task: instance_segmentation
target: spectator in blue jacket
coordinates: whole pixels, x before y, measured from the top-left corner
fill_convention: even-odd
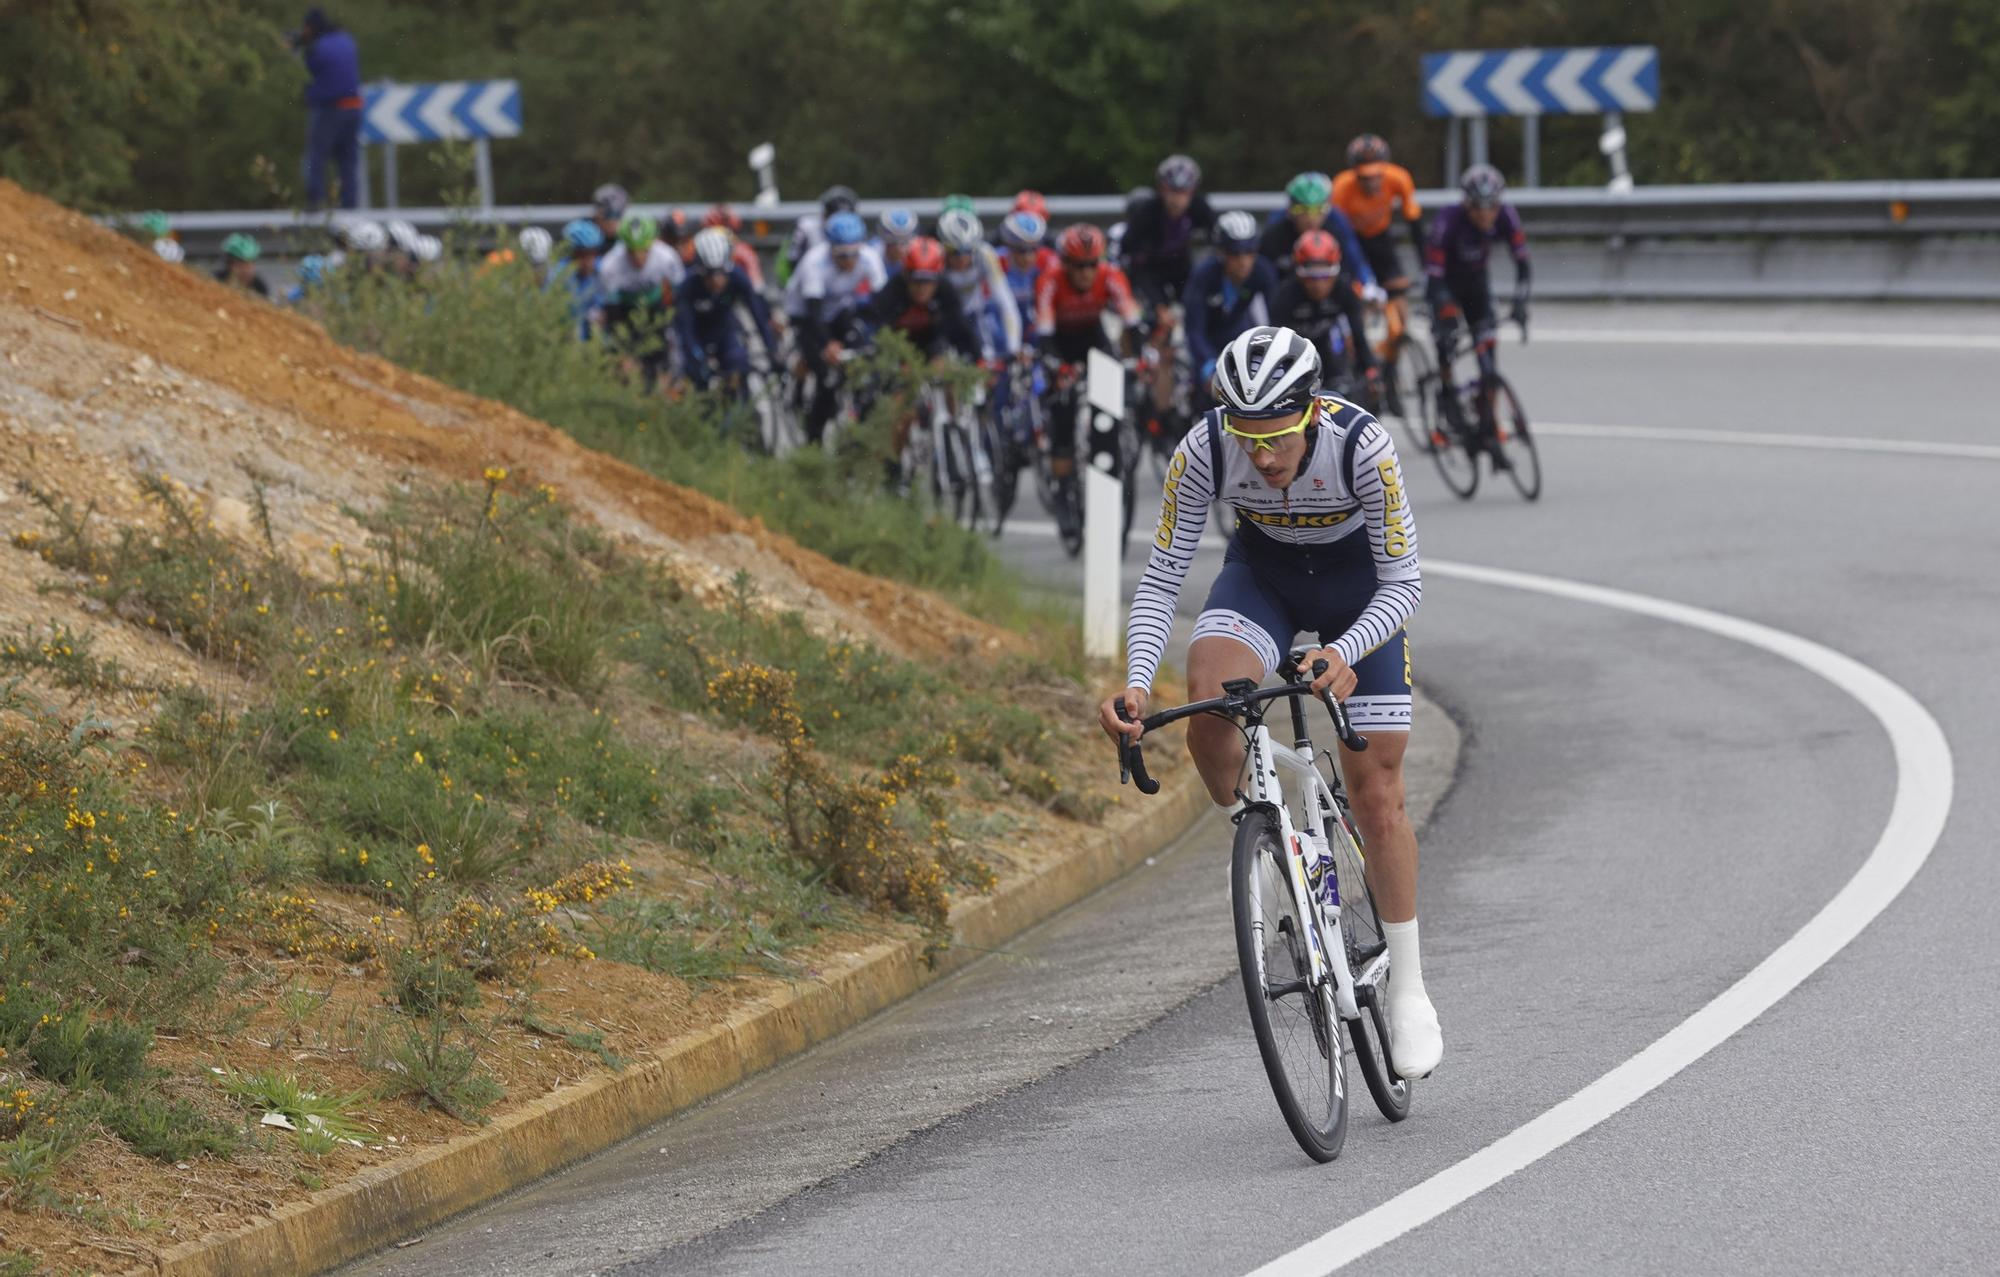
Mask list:
[[[330,158],[337,167],[340,206],[351,210],[359,205],[359,142],[363,102],[361,95],[358,50],[352,35],[335,23],[320,6],[307,9],[299,32],[291,38],[311,78],[304,92],[309,117],[304,172],[305,203],[309,209],[325,205],[325,169]]]

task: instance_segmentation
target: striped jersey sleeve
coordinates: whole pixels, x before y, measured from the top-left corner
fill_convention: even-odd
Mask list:
[[[1390,638],[1415,614],[1422,592],[1415,523],[1407,500],[1394,441],[1380,423],[1369,417],[1362,426],[1355,452],[1352,474],[1345,478],[1362,508],[1377,579],[1376,591],[1354,623],[1333,644],[1350,667]]]
[[[1127,685],[1150,690],[1171,633],[1178,597],[1202,539],[1218,480],[1212,474],[1208,436],[1211,424],[1204,419],[1188,432],[1171,459],[1163,489],[1161,515],[1149,562],[1136,588],[1128,618],[1126,641],[1128,660]]]

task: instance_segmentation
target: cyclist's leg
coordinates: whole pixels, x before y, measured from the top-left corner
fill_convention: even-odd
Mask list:
[[[1189,649],[1188,682],[1190,700],[1221,696],[1223,682],[1238,678],[1264,679],[1275,669],[1296,631],[1281,602],[1257,580],[1256,573],[1232,545],[1195,625]],[[1242,733],[1234,724],[1212,716],[1198,716],[1188,721],[1187,748],[1214,802],[1225,807],[1234,803],[1237,787],[1243,782],[1245,751]]]

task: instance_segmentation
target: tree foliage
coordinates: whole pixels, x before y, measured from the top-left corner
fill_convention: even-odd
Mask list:
[[[1651,41],[1662,48],[1662,109],[1628,121],[1633,171],[1641,183],[1993,175],[2000,172],[2000,13],[1991,0],[1533,0],[1503,7],[1466,0],[1081,0],[681,0],[666,9],[600,0],[498,0],[448,6],[350,0],[332,10],[357,35],[369,79],[519,78],[527,135],[494,145],[503,202],[578,202],[598,181],[620,179],[644,199],[746,198],[752,188],[743,153],[764,139],[777,143],[783,189],[795,196],[839,180],[884,197],[1036,186],[1054,192],[1112,192],[1143,182],[1162,153],[1193,152],[1217,189],[1269,189],[1298,168],[1336,168],[1346,139],[1365,129],[1386,134],[1423,181],[1438,180],[1443,130],[1419,111],[1417,58],[1436,49]],[[296,0],[0,0],[0,172],[67,200],[102,206],[230,207],[284,204],[293,197],[303,136],[302,72],[278,36],[298,21]],[[1552,182],[1604,181],[1593,117],[1544,121],[1544,175]],[[402,158],[405,202],[431,201],[453,176],[430,149]],[[1494,121],[1495,159],[1515,168],[1518,123]]]

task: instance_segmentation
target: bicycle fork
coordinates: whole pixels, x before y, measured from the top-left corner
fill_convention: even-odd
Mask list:
[[[1360,1018],[1353,975],[1347,968],[1339,905],[1326,908],[1307,877],[1304,837],[1295,826],[1290,809],[1282,800],[1279,766],[1298,773],[1307,786],[1308,805],[1323,813],[1332,809],[1311,751],[1278,745],[1261,723],[1252,733],[1250,752],[1253,784],[1249,804],[1267,808],[1276,818],[1294,898],[1304,902],[1313,924],[1306,927],[1311,989],[1316,995],[1331,979],[1334,1007],[1340,1019],[1351,1021]],[[1334,874],[1329,844],[1323,872]],[[1344,956],[1335,962],[1326,951],[1330,943]]]

